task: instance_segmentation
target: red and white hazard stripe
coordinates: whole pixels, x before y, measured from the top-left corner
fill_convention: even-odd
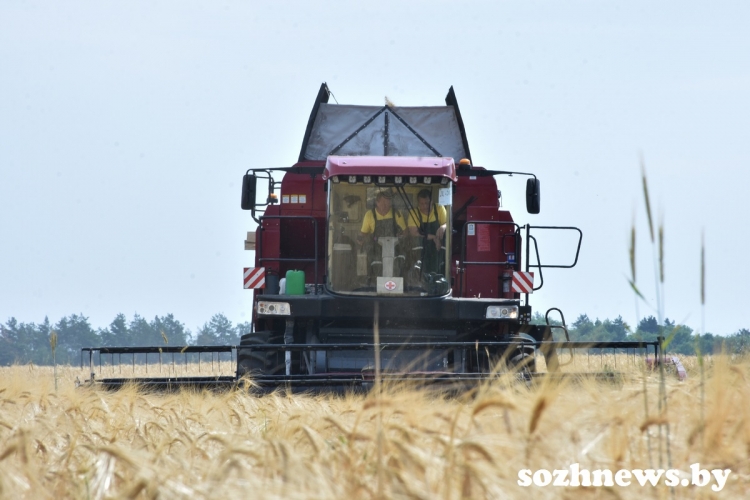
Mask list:
[[[254,289],[265,288],[265,270],[264,266],[259,268],[244,268],[244,289]]]
[[[512,288],[513,292],[520,293],[533,293],[534,281],[534,272],[514,272],[512,279]]]

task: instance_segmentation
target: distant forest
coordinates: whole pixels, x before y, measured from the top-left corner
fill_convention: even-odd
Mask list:
[[[664,319],[664,324],[660,325],[654,316],[649,316],[641,319],[635,329],[630,326],[619,316],[613,320],[592,320],[585,314],[581,314],[572,324],[568,325],[571,340],[578,341],[655,341],[659,335],[670,340],[665,352],[689,355],[695,355],[698,348],[702,354],[710,354],[724,352],[731,354],[750,354],[750,330],[743,328],[736,332],[719,335],[708,333],[701,335],[696,334],[691,327],[677,324],[668,318]],[[545,324],[544,316],[536,312],[531,323],[538,324]],[[555,340],[561,340],[562,332],[558,330],[555,334]]]
[[[13,317],[0,327],[0,366],[16,363],[25,364],[52,365],[52,353],[50,339],[53,332],[57,334],[56,361],[60,364],[80,364],[82,347],[121,346],[121,347],[144,346],[226,345],[238,345],[241,334],[251,332],[251,324],[247,322],[234,325],[222,314],[216,314],[194,333],[187,328],[171,314],[155,317],[150,322],[136,313],[129,322],[124,314],[118,314],[107,328],[93,329],[87,317],[81,314],[73,314],[53,324],[45,317],[42,323],[20,323]]]
[[[124,314],[118,314],[108,327],[95,329],[83,314],[74,314],[63,318],[53,325],[47,317],[40,323],[20,323],[13,317],[0,326],[0,365],[27,364],[52,365],[52,353],[50,341],[53,331],[57,336],[56,359],[59,364],[79,364],[81,357],[80,348],[85,347],[116,346],[142,346],[231,345],[239,344],[240,335],[251,331],[251,324],[247,322],[234,324],[222,314],[216,314],[194,333],[189,330],[171,314],[155,317],[151,322],[136,314],[129,322]],[[656,340],[657,336],[672,337],[666,352],[691,355],[695,353],[698,346],[703,353],[727,352],[733,354],[750,353],[750,330],[743,328],[736,332],[723,335],[706,334],[698,336],[691,328],[666,319],[661,326],[654,316],[643,318],[634,329],[619,317],[613,320],[592,320],[583,313],[568,327],[571,339],[580,341],[631,340]],[[543,316],[536,312],[532,322],[536,324],[545,324]],[[558,330],[555,334],[555,340],[562,340],[562,332]]]

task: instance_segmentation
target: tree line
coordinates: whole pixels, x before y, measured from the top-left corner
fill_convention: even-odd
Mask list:
[[[568,327],[571,341],[656,341],[659,336],[669,340],[665,352],[687,355],[693,355],[699,351],[704,354],[710,354],[724,352],[731,354],[743,354],[750,353],[750,330],[744,328],[728,335],[717,335],[710,333],[699,335],[691,328],[666,318],[661,326],[655,316],[649,316],[641,319],[635,329],[629,325],[619,316],[613,320],[591,320],[586,314],[582,314]],[[544,316],[536,312],[533,322],[537,324],[545,324]],[[561,333],[554,332],[555,340],[562,340]]]
[[[40,365],[51,365],[53,360],[50,339],[54,333],[56,337],[56,361],[61,364],[78,364],[81,358],[81,347],[108,347],[211,345],[238,345],[240,336],[251,331],[251,324],[247,322],[234,325],[222,314],[216,314],[193,334],[183,323],[175,319],[173,315],[156,316],[150,322],[136,313],[129,322],[124,314],[118,314],[107,328],[93,329],[88,318],[81,314],[74,314],[63,318],[53,325],[46,316],[42,323],[22,323],[11,317],[5,324],[0,325],[0,365],[21,364],[32,363]]]
[[[76,364],[80,362],[81,347],[141,346],[239,345],[240,336],[251,331],[251,324],[247,322],[234,324],[222,314],[217,314],[193,333],[171,314],[154,317],[150,322],[136,313],[129,322],[124,314],[118,314],[107,328],[93,329],[87,317],[81,314],[74,314],[63,318],[53,325],[46,316],[42,323],[22,323],[11,317],[5,324],[0,324],[0,365],[35,363],[39,365],[52,365],[51,336],[56,335],[56,361],[62,364]],[[735,354],[750,353],[750,330],[744,328],[729,335],[716,335],[709,333],[698,335],[689,327],[667,319],[660,325],[654,316],[643,318],[634,329],[619,316],[613,320],[591,320],[586,314],[582,314],[568,327],[571,341],[654,341],[659,336],[670,339],[666,352],[688,355],[696,354],[696,348],[705,354],[724,352]],[[532,323],[545,324],[544,316],[539,313],[535,313]],[[555,340],[562,340],[560,331],[555,331]]]

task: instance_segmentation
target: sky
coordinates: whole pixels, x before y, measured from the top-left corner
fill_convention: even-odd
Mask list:
[[[219,312],[238,323],[251,320],[252,293],[242,289],[242,268],[253,266],[253,253],[244,250],[245,233],[254,227],[250,214],[239,209],[241,178],[247,168],[290,166],[296,161],[314,98],[324,80],[341,104],[382,105],[386,96],[398,106],[443,105],[449,86],[455,88],[475,166],[535,173],[541,179],[541,214],[525,213],[523,178],[498,178],[505,206],[520,224],[578,226],[584,233],[579,263],[574,269],[545,271],[545,285],[530,300],[536,311],[559,306],[569,323],[585,312],[592,320],[621,316],[630,324],[657,312],[654,256],[643,204],[641,157],[645,166],[655,224],[663,223],[665,278],[661,299],[663,315],[698,330],[727,335],[750,326],[742,311],[750,280],[747,189],[750,173],[750,6],[747,2],[651,1],[333,1],[85,1],[69,2],[5,0],[0,9],[0,321],[55,322],[69,314],[84,314],[95,328],[104,328],[120,313],[151,318],[172,313],[194,331]],[[541,238],[540,255],[545,262],[569,262],[570,244]],[[636,226],[637,283],[647,301],[637,301],[628,284],[630,231]],[[705,234],[706,302],[700,307],[701,234]]]

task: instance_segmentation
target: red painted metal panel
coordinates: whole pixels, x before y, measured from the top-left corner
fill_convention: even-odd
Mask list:
[[[281,194],[279,199],[283,215],[311,215],[325,218],[327,201],[327,193],[325,189],[325,184],[320,175],[301,174],[287,173],[282,180],[281,190]]]
[[[494,225],[480,224],[479,221],[491,221],[496,219],[497,211],[495,207],[476,207],[472,206],[467,209],[467,225],[464,230],[466,235],[465,240],[466,244],[465,257],[467,262],[495,262],[501,260],[497,244],[495,248],[496,252],[492,252],[491,239],[497,239],[498,227]],[[468,297],[498,297],[500,293],[500,266],[492,264],[465,264],[464,283],[464,295]]]
[[[453,198],[454,227],[456,231],[453,248],[454,261],[459,260],[462,253],[461,243],[466,232],[467,248],[463,249],[465,261],[494,262],[509,262],[501,265],[464,264],[459,261],[459,267],[464,269],[454,281],[454,294],[466,297],[499,297],[513,299],[519,296],[511,291],[512,273],[517,264],[514,260],[517,254],[516,250],[515,225],[509,211],[498,210],[498,196],[496,179],[491,176],[468,175],[458,177]],[[508,222],[508,225],[492,224],[478,224],[478,221]],[[474,222],[473,235],[469,237],[467,224]],[[472,167],[476,171],[483,171],[483,167]]]
[[[259,249],[256,253],[256,267],[267,267],[267,272],[283,278],[288,270],[304,270],[306,283],[314,283],[316,276],[319,284],[324,283],[325,269],[325,258],[327,194],[320,174],[296,173],[286,172],[281,183],[281,194],[278,204],[268,207],[262,219],[261,229],[258,233]],[[295,260],[275,260],[279,259],[316,259],[316,236],[317,234],[317,259],[314,263]],[[311,166],[323,166],[319,162]],[[306,166],[301,163],[295,166]]]
[[[465,176],[463,175],[458,178],[453,202],[454,210],[458,210],[465,204],[471,200],[470,206],[478,206],[493,207],[496,211],[498,208],[498,196],[497,191],[498,187],[495,178],[491,176],[482,177],[482,176],[471,175]],[[481,171],[485,168],[479,167],[473,167],[473,170]]]
[[[278,261],[266,260],[261,261],[261,258],[267,259],[279,257],[279,243],[280,239],[279,226],[279,219],[269,219],[261,219],[261,225],[256,233],[256,245],[257,249],[255,253],[256,259],[255,267],[266,267],[266,273],[279,273],[279,265]],[[279,215],[279,205],[270,207],[266,210],[265,215]]]
[[[466,243],[464,267],[463,295],[467,297],[493,297],[514,298],[518,296],[511,291],[510,282],[515,264],[515,227],[507,211],[498,211],[496,207],[472,207],[467,208],[467,220],[463,228]],[[498,224],[505,221],[508,224]]]

